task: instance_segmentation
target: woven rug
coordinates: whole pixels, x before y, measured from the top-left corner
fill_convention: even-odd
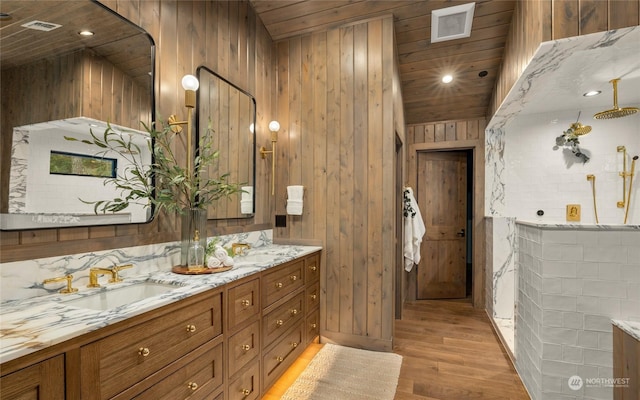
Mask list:
[[[325,344],[321,350],[314,356],[310,363],[283,396],[281,400],[392,400],[395,394],[402,361],[402,357],[397,354],[362,350],[330,344]]]

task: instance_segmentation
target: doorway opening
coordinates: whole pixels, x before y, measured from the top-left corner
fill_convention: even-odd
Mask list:
[[[472,295],[473,281],[473,189],[474,185],[473,150],[454,150],[422,151],[417,153],[417,183],[416,192],[418,205],[425,221],[426,232],[421,245],[421,266],[418,270],[417,279],[417,299],[467,299]]]

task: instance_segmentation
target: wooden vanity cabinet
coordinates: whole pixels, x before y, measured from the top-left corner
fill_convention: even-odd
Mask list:
[[[28,399],[41,400],[61,400],[65,399],[64,355],[60,355],[43,361],[4,376],[0,380],[0,392],[2,400],[24,400]]]

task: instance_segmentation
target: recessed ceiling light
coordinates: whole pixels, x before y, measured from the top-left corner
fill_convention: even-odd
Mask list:
[[[448,83],[452,82],[453,78],[452,75],[446,75],[442,77],[442,82],[444,83]]]
[[[84,36],[92,36],[95,34],[92,31],[84,30],[79,32],[78,31],[79,35]]]
[[[595,96],[601,94],[601,91],[591,90],[593,91],[589,91],[583,94],[584,97],[590,97]]]

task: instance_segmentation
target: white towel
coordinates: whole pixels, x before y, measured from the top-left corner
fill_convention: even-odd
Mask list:
[[[420,253],[421,242],[426,230],[421,214],[411,188],[406,188],[404,192],[404,247],[405,269],[409,273],[412,269],[414,264],[419,264],[421,256]]]
[[[253,186],[243,186],[240,188],[244,191],[241,194],[241,203],[240,201],[241,209],[241,214],[253,214]]]
[[[303,204],[304,186],[298,185],[288,186],[287,187],[288,198],[287,203],[287,214],[292,215],[302,215],[303,211]]]

